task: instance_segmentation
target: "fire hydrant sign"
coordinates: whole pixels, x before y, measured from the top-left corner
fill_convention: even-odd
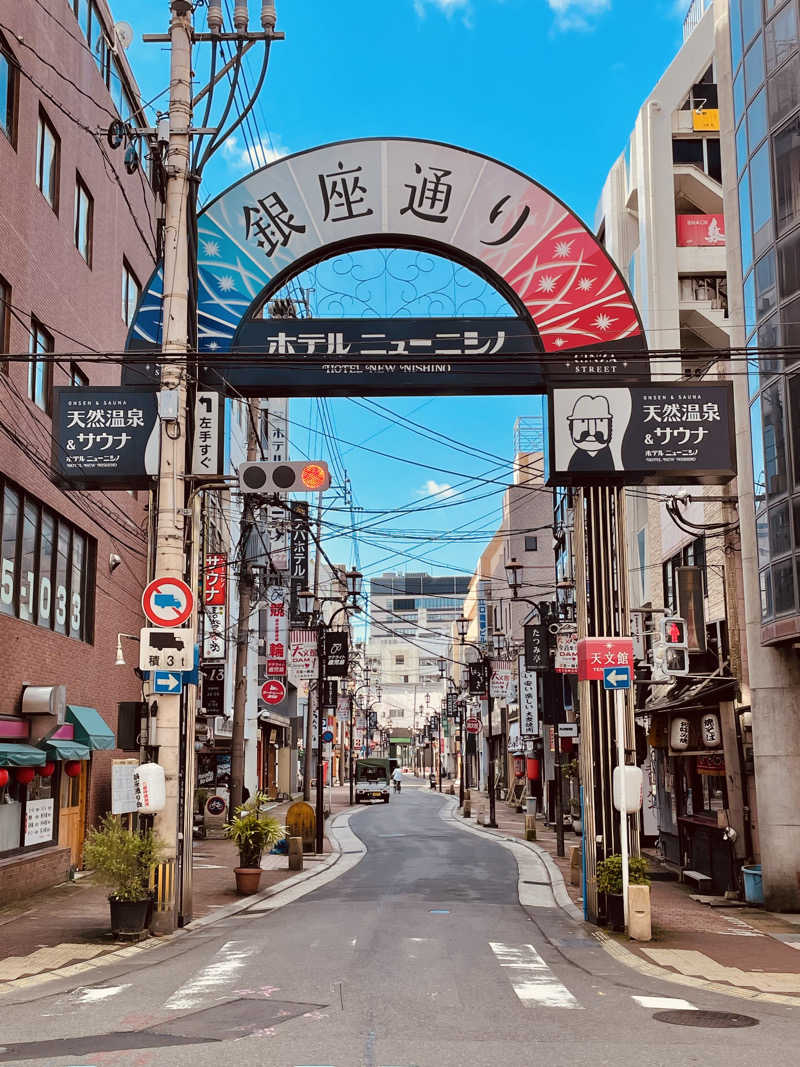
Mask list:
[[[604,681],[604,669],[611,667],[632,667],[634,661],[633,654],[633,642],[631,637],[596,637],[592,638],[583,638],[578,641],[578,681]]]
[[[142,596],[142,606],[145,616],[155,626],[176,628],[186,622],[192,613],[194,602],[192,591],[186,583],[178,578],[162,577],[155,579],[148,584]]]

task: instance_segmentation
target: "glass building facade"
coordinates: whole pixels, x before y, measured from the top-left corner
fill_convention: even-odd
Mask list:
[[[797,0],[729,0],[736,155],[746,338],[754,356],[748,367],[762,629],[762,641],[769,642],[800,633],[800,349],[796,355],[771,350],[800,345],[800,41]]]

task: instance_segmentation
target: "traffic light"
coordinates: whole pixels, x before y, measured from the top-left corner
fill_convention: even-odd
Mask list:
[[[297,462],[269,462],[259,461],[240,464],[238,470],[240,489],[245,493],[267,494],[290,491],[297,492],[313,492],[326,490],[330,487],[331,481],[328,464],[320,460]]]
[[[680,676],[689,674],[688,632],[686,620],[678,617],[667,616],[662,619],[661,630],[663,641],[665,647],[664,666],[665,673],[670,676]]]

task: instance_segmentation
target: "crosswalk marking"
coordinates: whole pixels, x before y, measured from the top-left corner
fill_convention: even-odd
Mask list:
[[[698,1010],[694,1005],[684,999],[676,998],[635,995],[631,998],[641,1006],[647,1008],[661,1010]]]
[[[501,966],[509,970],[509,977],[513,988],[519,999],[525,1003],[534,1003],[547,1007],[578,1009],[582,1007],[571,993],[555,976],[543,959],[530,944],[511,946],[490,941],[490,946]]]
[[[242,941],[229,941],[220,949],[216,959],[189,981],[177,989],[163,1006],[168,1010],[183,1011],[197,1007],[206,996],[220,987],[225,993],[230,989],[233,978],[255,950],[255,946],[245,947]]]

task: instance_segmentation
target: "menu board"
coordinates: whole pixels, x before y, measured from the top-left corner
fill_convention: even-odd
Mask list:
[[[25,821],[24,842],[25,846],[52,841],[53,834],[54,800],[50,798],[46,799],[28,801],[25,810]]]

